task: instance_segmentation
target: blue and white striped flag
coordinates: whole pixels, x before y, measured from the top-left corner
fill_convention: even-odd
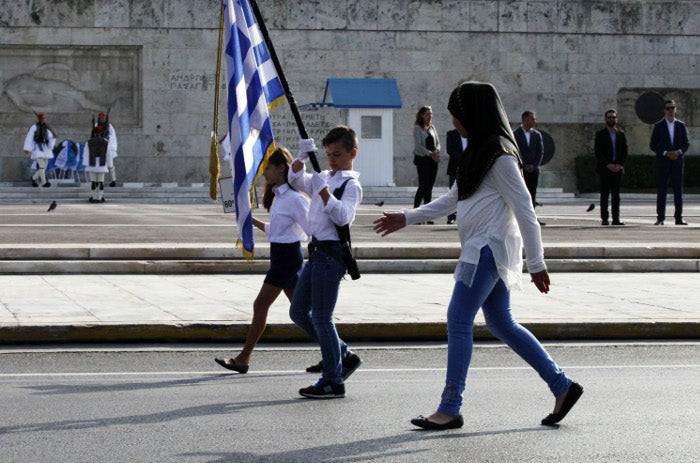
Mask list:
[[[261,174],[267,159],[275,148],[274,139],[268,110],[283,100],[284,91],[268,51],[260,29],[248,0],[226,0],[225,11],[225,56],[228,80],[228,115],[232,165],[238,234],[236,246],[240,248],[246,258],[253,258],[254,241],[251,208],[254,193],[253,188],[257,179]]]

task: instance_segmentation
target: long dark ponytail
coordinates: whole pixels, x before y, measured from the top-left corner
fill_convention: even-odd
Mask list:
[[[266,163],[277,166],[282,165],[286,166],[284,175],[286,181],[288,177],[289,168],[293,160],[292,156],[288,149],[282,146],[278,146],[276,150],[271,154]],[[273,201],[274,197],[273,185],[266,183],[263,198],[263,206],[269,211]]]

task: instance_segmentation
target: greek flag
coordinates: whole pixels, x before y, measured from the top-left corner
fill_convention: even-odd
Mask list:
[[[236,206],[236,216],[238,231],[237,247],[241,249],[246,258],[253,258],[254,241],[251,208],[256,180],[261,175],[268,157],[275,149],[273,134],[268,110],[283,100],[284,91],[268,51],[261,32],[248,0],[226,0],[225,11],[225,57],[228,80],[228,116],[233,176],[233,190]]]

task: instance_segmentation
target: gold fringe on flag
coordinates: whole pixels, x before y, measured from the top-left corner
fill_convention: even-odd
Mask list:
[[[218,120],[220,92],[220,80],[222,55],[223,49],[224,27],[224,11],[225,7],[224,2],[221,2],[221,6],[219,26],[219,34],[217,54],[217,59],[215,83],[215,98],[214,105],[213,128],[211,136],[211,140],[209,166],[210,179],[209,192],[210,198],[215,202],[218,198],[218,183],[220,172],[220,167],[218,155]]]

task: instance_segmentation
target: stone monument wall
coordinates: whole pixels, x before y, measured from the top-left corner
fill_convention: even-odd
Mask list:
[[[636,0],[510,0],[258,0],[298,104],[321,101],[327,77],[396,77],[404,104],[394,115],[394,173],[397,186],[417,184],[412,158],[412,126],[416,109],[425,104],[433,106],[436,126],[442,136],[452,125],[446,106],[449,93],[462,80],[491,81],[497,86],[514,127],[525,109],[537,111],[538,127],[551,135],[557,147],[554,157],[544,168],[541,184],[574,190],[573,160],[576,155],[592,154],[593,132],[602,125],[604,110],[617,107],[633,153],[647,153],[651,126],[640,119],[635,106],[640,96],[651,91],[678,100],[678,117],[690,125],[691,154],[700,153],[700,1]],[[66,2],[35,0],[31,2],[7,2],[0,11],[0,182],[27,181],[22,141],[34,118],[32,111],[45,112],[60,139],[84,140],[89,133],[91,116],[108,109],[119,138],[118,174],[121,182],[208,182],[209,139],[212,128],[219,2],[208,0],[77,0]],[[345,110],[321,110],[303,113],[313,137],[321,138],[328,127],[345,121]],[[287,106],[281,104],[272,116],[282,143],[295,144]],[[437,184],[446,185],[446,176],[441,165]],[[225,127],[225,112],[222,108],[220,127]]]

